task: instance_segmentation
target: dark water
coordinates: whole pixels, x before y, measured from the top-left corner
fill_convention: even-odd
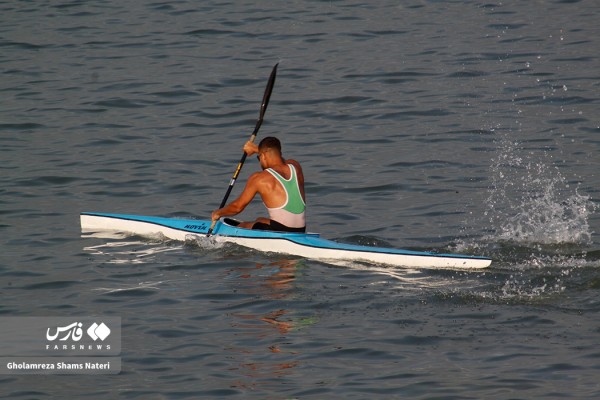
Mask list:
[[[238,397],[255,399],[388,398],[509,399],[599,397],[600,225],[597,208],[599,194],[600,6],[596,1],[499,2],[449,1],[289,1],[285,2],[191,1],[0,2],[0,239],[0,316],[69,316],[106,315],[122,317],[122,374],[114,376],[0,376],[0,399],[84,398],[177,399]],[[137,238],[105,239],[79,237],[79,211],[99,211],[207,218],[220,201],[256,119],[268,73],[277,61],[281,66],[265,122],[258,136],[278,135],[284,143],[284,154],[302,161],[308,181],[309,228],[336,240],[487,255],[494,259],[491,269],[479,272],[404,270],[371,265],[341,267],[228,247],[216,248],[193,242],[183,244]],[[250,219],[264,210],[257,201],[242,216]],[[258,168],[253,160],[244,167],[241,181]]]

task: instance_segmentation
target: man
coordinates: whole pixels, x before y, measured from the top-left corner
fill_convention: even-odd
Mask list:
[[[304,177],[300,164],[294,160],[285,160],[282,156],[280,140],[273,137],[266,137],[257,145],[249,141],[245,144],[243,149],[248,156],[258,153],[258,159],[263,170],[251,175],[243,191],[238,198],[222,208],[212,212],[212,221],[217,220],[221,217],[237,215],[244,210],[257,193],[260,195],[269,213],[269,218],[259,218],[254,221],[240,223],[239,227],[253,229],[292,232],[305,232],[305,202]]]

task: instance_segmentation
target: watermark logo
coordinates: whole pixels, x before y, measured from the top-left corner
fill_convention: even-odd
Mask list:
[[[0,317],[0,375],[5,374],[112,374],[119,373],[121,366],[121,318],[108,316],[100,317]]]
[[[99,338],[102,342],[103,341],[109,336],[111,332],[110,328],[102,322],[99,326],[95,321],[87,330],[87,334],[96,342]]]
[[[70,339],[79,343],[83,336],[83,322],[75,322],[68,325],[52,328],[48,328],[46,332],[46,339],[49,341],[54,341],[58,339],[60,341],[66,341]],[[88,335],[94,342],[98,340],[104,341],[111,333],[111,329],[102,321],[99,325],[97,322],[93,322],[86,331]],[[51,335],[52,329],[54,329],[54,334]]]
[[[56,327],[56,333],[53,335],[50,334],[51,328],[47,329],[46,337],[48,341],[53,341],[57,339],[61,333],[67,333],[58,340],[62,341],[66,341],[70,338],[75,341],[79,341],[83,336],[83,332],[81,328],[83,324],[80,322],[76,322],[64,327]]]

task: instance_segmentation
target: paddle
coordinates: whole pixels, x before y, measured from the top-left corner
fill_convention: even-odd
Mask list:
[[[264,117],[271,95],[274,86],[278,64],[277,62],[273,68],[268,81],[261,104],[260,113],[254,129],[249,140],[253,143],[262,124]],[[228,188],[222,201],[219,208],[223,208],[225,205],[247,157],[247,154],[244,152],[233,175]],[[207,233],[207,237],[211,235],[217,221],[215,219],[212,223]]]

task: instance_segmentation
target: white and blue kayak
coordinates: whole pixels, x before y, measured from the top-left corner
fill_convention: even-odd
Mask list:
[[[260,251],[287,254],[312,259],[337,263],[345,261],[355,261],[404,267],[417,268],[479,269],[488,267],[492,260],[484,257],[456,254],[447,254],[348,244],[341,243],[321,238],[318,233],[292,233],[245,229],[237,227],[238,221],[228,218],[224,218],[217,222],[211,237],[217,242],[232,243]],[[89,212],[80,213],[81,227],[83,233],[95,233],[108,231],[155,237],[160,235],[173,240],[183,241],[207,235],[211,222],[206,220],[174,218]]]

